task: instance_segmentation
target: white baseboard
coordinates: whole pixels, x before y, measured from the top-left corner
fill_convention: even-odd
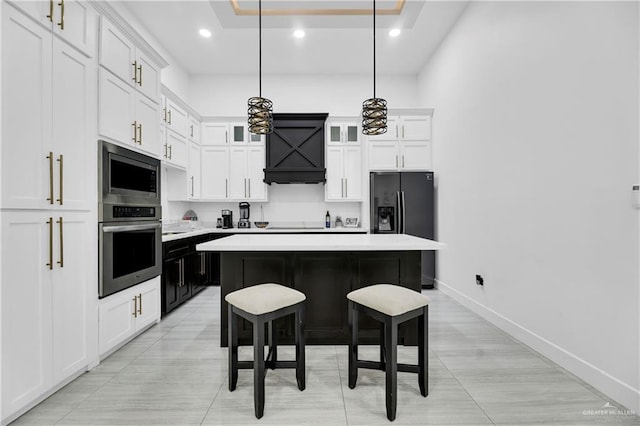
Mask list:
[[[442,281],[436,280],[437,288],[450,297],[484,318],[516,339],[520,341],[572,373],[629,410],[640,413],[640,389],[636,389],[586,361],[495,311],[475,301]]]

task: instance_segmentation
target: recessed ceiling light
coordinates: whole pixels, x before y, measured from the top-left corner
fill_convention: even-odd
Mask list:
[[[305,36],[305,31],[301,30],[295,30],[294,33],[294,37],[299,38],[304,38]]]
[[[400,36],[401,30],[396,28],[389,31],[389,36],[394,37]]]
[[[212,35],[211,31],[203,28],[204,29],[200,29],[199,32],[200,35],[205,38],[210,38]]]

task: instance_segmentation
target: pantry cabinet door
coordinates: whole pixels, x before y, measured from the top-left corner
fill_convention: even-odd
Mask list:
[[[75,373],[87,365],[88,357],[89,320],[88,292],[92,290],[97,291],[92,272],[98,269],[90,266],[97,261],[87,249],[91,244],[91,233],[96,231],[88,213],[66,213],[60,217],[54,217],[54,258],[55,266],[53,272],[52,297],[53,359],[53,382],[57,383]]]
[[[145,55],[138,53],[137,58],[137,64],[139,68],[138,73],[138,78],[136,86],[142,93],[155,103],[160,103],[160,69],[148,58]]]
[[[50,191],[50,175],[53,165],[47,157],[51,146],[51,57],[51,36],[48,30],[12,7],[4,5],[3,10],[1,30],[2,80],[0,95],[2,99],[2,160],[0,173],[2,173],[2,208],[45,208],[49,205]]]
[[[160,126],[157,124],[160,118],[160,110],[158,105],[146,97],[136,94],[136,111],[135,115],[138,127],[138,147],[142,150],[156,158],[160,157],[161,148],[160,131]],[[186,158],[186,146],[182,156]],[[167,138],[170,136],[167,133]]]
[[[325,195],[326,200],[342,200],[344,193],[344,174],[343,176],[344,165],[343,148],[340,146],[327,146],[326,163],[326,172]]]
[[[99,63],[129,85],[133,86],[135,79],[134,63],[136,60],[136,51],[135,47],[131,41],[113,25],[104,16],[101,20]]]
[[[247,149],[244,147],[233,147],[230,149],[229,160],[229,198],[234,200],[247,198],[247,169],[246,171],[247,163]]]
[[[90,209],[96,186],[94,175],[97,146],[94,136],[90,134],[90,130],[95,123],[96,116],[95,93],[95,68],[92,64],[91,60],[63,42],[54,39],[53,48],[53,151],[55,159],[54,187],[55,205],[70,209]]]
[[[24,212],[16,213],[3,211],[2,215],[0,248],[3,261],[1,272],[2,288],[1,332],[2,346],[2,412],[12,413],[34,400],[50,388],[52,364],[51,351],[52,340],[51,329],[51,310],[52,272],[46,264],[50,262],[50,232],[53,233],[53,222],[47,223],[49,216],[43,213]]]
[[[63,6],[60,1],[55,1],[54,7],[53,26],[54,33],[65,40],[90,57],[95,56],[95,39],[97,18],[97,14],[88,2],[76,0],[64,0]]]

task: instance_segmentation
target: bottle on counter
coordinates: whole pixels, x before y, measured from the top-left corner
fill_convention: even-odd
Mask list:
[[[343,227],[343,223],[340,216],[336,216],[335,225],[336,228],[341,228]]]
[[[329,211],[326,212],[325,221],[325,228],[330,228],[331,226],[331,217],[329,213]]]

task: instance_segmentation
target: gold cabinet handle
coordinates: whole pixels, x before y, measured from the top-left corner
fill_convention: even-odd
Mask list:
[[[59,224],[59,231],[60,237],[59,241],[60,249],[59,261],[57,263],[61,266],[59,267],[64,267],[64,254],[63,233],[63,219],[61,216],[58,221],[55,222]]]
[[[139,80],[137,82],[139,86],[142,86],[142,78],[143,72],[142,65],[141,63],[138,67],[139,75]]]
[[[46,222],[49,226],[49,261],[46,265],[51,271],[53,268],[53,219],[51,216],[47,222]]]
[[[249,178],[247,179],[248,185],[248,198],[251,198],[251,179]]]
[[[50,151],[48,156],[45,157],[49,160],[49,176],[50,180],[49,185],[49,196],[47,199],[51,205],[54,204],[54,193],[53,195],[54,190],[53,185],[54,187],[53,178],[53,152]]]
[[[171,161],[172,157],[172,145],[169,145],[169,158]]]
[[[137,318],[138,314],[137,301],[137,296],[134,296],[133,300],[134,302],[134,309],[132,315],[135,317],[133,318]]]
[[[403,140],[405,136],[405,128],[403,124],[402,126],[402,136]]]
[[[59,26],[61,30],[64,30],[64,0],[61,0],[58,4],[60,7],[61,14],[60,21],[57,25]]]
[[[138,296],[139,300],[138,313],[141,317],[142,315],[142,295],[141,292]]]
[[[64,155],[60,154],[58,159],[57,160],[59,163],[59,197],[56,201],[61,205],[63,205],[63,173],[64,175],[63,168],[64,170],[63,156]]]
[[[398,138],[398,125],[396,125],[395,127],[396,133],[395,131],[396,135],[396,138]]]
[[[164,108],[163,109],[163,120],[166,124],[167,120],[167,111],[166,107]]]
[[[193,125],[190,125],[190,135],[193,139]]]
[[[226,178],[225,181],[225,198],[229,197],[228,196],[228,178]]]
[[[132,63],[134,74],[134,75],[132,78],[132,79],[136,84],[138,79],[137,72],[138,71],[137,64],[137,60],[133,60],[135,61]]]
[[[406,167],[405,166],[405,157],[406,156],[402,155],[402,168]]]
[[[194,194],[194,176],[191,176],[191,195],[193,198]]]
[[[138,124],[138,142],[141,146],[142,144],[142,123]]]
[[[53,0],[50,0],[49,9],[49,13],[46,17],[53,23],[53,16],[54,4]]]
[[[169,125],[173,124],[170,122],[172,121],[171,119],[172,111],[170,110],[168,110],[168,123]]]
[[[396,155],[395,158],[395,163],[397,169],[398,167],[398,155]]]
[[[348,198],[348,178],[346,178],[344,179],[345,185],[345,198]]]
[[[229,131],[225,130],[225,143],[228,143],[228,132]]]
[[[137,121],[135,121],[132,123],[133,131],[133,137],[132,139],[134,143],[137,143]]]

